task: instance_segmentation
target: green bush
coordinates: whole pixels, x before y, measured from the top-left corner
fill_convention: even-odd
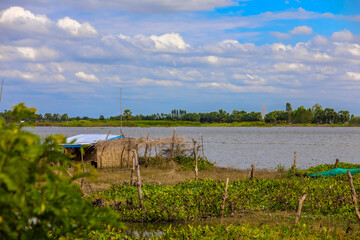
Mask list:
[[[187,170],[191,170],[195,169],[195,160],[193,156],[191,157],[183,155],[179,155],[175,157],[175,160],[183,169]],[[198,170],[204,170],[210,168],[215,167],[215,163],[210,162],[207,158],[199,157],[198,160]]]
[[[102,224],[113,224],[120,227],[116,222],[117,216],[110,208],[94,209],[90,201],[83,197],[78,185],[71,183],[75,179],[86,176],[82,174],[76,174],[70,178],[67,172],[68,167],[71,163],[66,155],[62,153],[60,145],[65,140],[63,136],[48,136],[44,141],[40,141],[40,137],[22,129],[21,120],[27,117],[32,119],[37,109],[26,107],[23,103],[14,107],[9,114],[11,121],[7,123],[0,116],[0,235],[0,239],[51,239],[63,236],[71,238],[85,236],[94,230],[100,231],[104,229]]]

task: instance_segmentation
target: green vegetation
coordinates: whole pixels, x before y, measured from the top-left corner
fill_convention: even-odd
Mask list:
[[[223,224],[219,224],[224,193],[225,182],[210,179],[190,180],[173,185],[144,184],[142,189],[144,198],[144,209],[140,209],[136,186],[132,186],[125,184],[112,186],[109,190],[94,194],[92,198],[94,203],[101,203],[101,206],[112,206],[118,213],[122,221],[131,223],[138,222],[144,223],[149,222],[167,222],[172,224],[157,229],[161,229],[161,236],[156,235],[156,229],[152,235],[152,239],[250,239],[254,238],[269,239],[354,239],[359,237],[358,233],[360,229],[355,214],[347,175],[317,179],[306,177],[305,174],[332,169],[335,165],[321,165],[301,172],[303,174],[296,174],[301,170],[293,169],[285,170],[279,166],[278,170],[282,177],[267,179],[241,179],[230,182],[225,207],[225,218]],[[138,236],[120,231],[110,231],[105,233],[99,233],[96,237],[122,239],[143,239]],[[303,205],[302,219],[299,224],[294,225],[295,212],[298,206],[299,196],[308,195]],[[353,178],[356,191],[360,192],[360,174],[355,174]],[[358,164],[339,163],[339,167],[346,168],[359,168]],[[248,216],[255,215],[255,220]]]
[[[170,114],[160,113],[149,115],[133,115],[130,109],[125,109],[123,115],[123,120],[126,120],[126,126],[135,127],[165,127],[188,126],[217,126],[221,127],[230,126],[236,127],[257,126],[264,126],[268,127],[275,126],[315,126],[319,125],[346,126],[355,126],[360,125],[359,116],[350,116],[349,111],[340,111],[336,112],[334,109],[328,108],[323,109],[322,105],[316,104],[311,108],[306,109],[303,105],[294,111],[290,103],[286,103],[286,107],[285,111],[279,110],[270,112],[266,114],[264,109],[264,119],[261,112],[251,112],[249,113],[245,111],[233,110],[231,114],[221,109],[215,112],[205,113],[188,113],[184,110],[172,110]],[[30,119],[24,117],[24,121],[34,120],[38,126],[53,126],[76,127],[107,126],[121,126],[120,122],[121,116],[112,116],[106,119],[102,114],[98,119],[86,117],[70,117],[66,114],[55,114],[47,113],[43,116],[39,114]],[[2,115],[7,119],[11,111],[5,111]]]
[[[78,185],[71,183],[75,180],[88,175],[83,173],[75,173],[71,178],[67,172],[68,166],[72,164],[67,156],[61,152],[59,143],[65,142],[63,136],[49,136],[41,143],[40,137],[22,129],[21,119],[34,117],[36,108],[27,108],[24,104],[16,105],[8,116],[10,120],[6,123],[0,116],[0,131],[1,135],[0,142],[0,239],[56,239],[63,236],[71,238],[80,237],[85,237],[94,230],[102,231],[104,224],[109,224],[121,227],[117,222],[117,216],[110,208],[94,209],[89,201],[83,197]]]
[[[350,188],[348,182],[347,175],[337,177],[312,179],[307,177],[272,179],[254,179],[256,180],[243,179],[235,181],[229,184],[227,204],[225,210],[226,215],[246,210],[285,211],[296,211],[298,203],[298,197],[308,193],[308,197],[304,203],[304,209],[307,213],[328,215],[331,214],[338,214],[347,218],[355,220]],[[217,181],[210,179],[203,179],[198,181],[192,180],[187,181],[171,186],[164,186],[149,184],[145,184],[143,188],[144,202],[145,210],[140,210],[137,195],[137,187],[126,185],[113,186],[110,190],[93,195],[95,199],[100,198],[110,205],[117,203],[115,209],[121,214],[120,218],[124,221],[146,222],[163,221],[172,221],[202,219],[212,217],[220,217],[221,211],[222,198],[224,193],[225,183],[222,181]],[[360,190],[360,175],[354,175],[354,184],[358,193]]]
[[[191,179],[172,185],[166,185],[145,183],[142,187],[144,208],[140,209],[137,187],[126,183],[114,184],[107,190],[93,193],[87,198],[74,181],[90,175],[81,171],[84,166],[74,164],[61,151],[59,144],[64,142],[63,136],[51,136],[42,141],[38,136],[22,129],[22,119],[34,119],[35,109],[20,104],[7,114],[7,122],[0,116],[0,239],[140,239],[147,239],[151,236],[141,237],[125,230],[120,222],[132,223],[167,223],[160,230],[160,234],[155,231],[151,235],[153,239],[290,239],[359,239],[360,227],[355,216],[350,187],[346,175],[323,178],[309,178],[308,174],[321,172],[333,169],[334,165],[321,165],[304,170],[293,168],[286,170],[279,165],[278,174],[270,178],[238,178],[229,183],[224,211],[224,221],[220,223],[224,194],[225,182],[208,178],[196,180]],[[180,155],[175,157],[175,161],[185,172],[194,168],[194,159],[190,156]],[[308,195],[303,204],[302,218],[298,224],[294,224],[294,216],[298,206],[299,196]],[[170,163],[170,160],[152,158],[150,161],[142,161],[142,169],[164,163]],[[199,158],[199,170],[207,171],[217,168],[205,158]],[[353,179],[356,192],[360,193],[360,174],[354,174]],[[360,164],[337,163],[339,168],[360,168]],[[175,178],[175,169],[166,178]],[[290,119],[295,120],[298,115],[294,114]],[[73,166],[71,176],[68,167]],[[228,174],[223,170],[222,175]],[[288,113],[285,117],[289,119]]]

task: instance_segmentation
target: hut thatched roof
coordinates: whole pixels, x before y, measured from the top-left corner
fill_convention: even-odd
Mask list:
[[[113,150],[120,150],[124,148],[126,148],[130,150],[134,150],[151,145],[152,146],[161,146],[171,144],[185,144],[188,142],[183,138],[181,138],[177,136],[174,137],[162,138],[155,139],[137,138],[113,139],[110,141],[100,141],[95,144],[95,148],[101,150],[105,148]]]

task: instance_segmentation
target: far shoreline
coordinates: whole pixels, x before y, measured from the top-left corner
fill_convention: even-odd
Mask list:
[[[145,120],[129,121],[128,123],[124,122],[121,125],[121,122],[116,120],[76,120],[78,121],[56,122],[35,122],[33,126],[40,127],[122,127],[143,127],[147,128],[154,127],[213,127],[360,127],[360,125],[346,123],[342,124],[316,124],[312,123],[296,124],[279,123],[279,124],[274,123],[256,122],[244,122],[222,123],[205,123],[185,121],[176,121],[154,120]]]

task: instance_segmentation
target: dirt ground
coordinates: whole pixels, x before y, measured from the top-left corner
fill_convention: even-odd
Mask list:
[[[194,171],[187,170],[183,170],[178,167],[174,167],[169,169],[149,167],[147,168],[144,167],[140,169],[143,184],[144,183],[152,183],[164,185],[172,185],[195,177]],[[131,169],[107,168],[109,169],[98,169],[98,177],[96,181],[86,180],[85,188],[86,192],[96,192],[105,190],[114,184],[122,184],[130,181]],[[231,181],[249,177],[250,173],[250,170],[241,170],[229,168],[223,168],[215,167],[207,170],[199,171],[199,178],[212,178],[212,179],[225,181],[227,177]],[[273,170],[255,170],[254,176],[257,178],[275,178],[279,176],[279,173]]]

